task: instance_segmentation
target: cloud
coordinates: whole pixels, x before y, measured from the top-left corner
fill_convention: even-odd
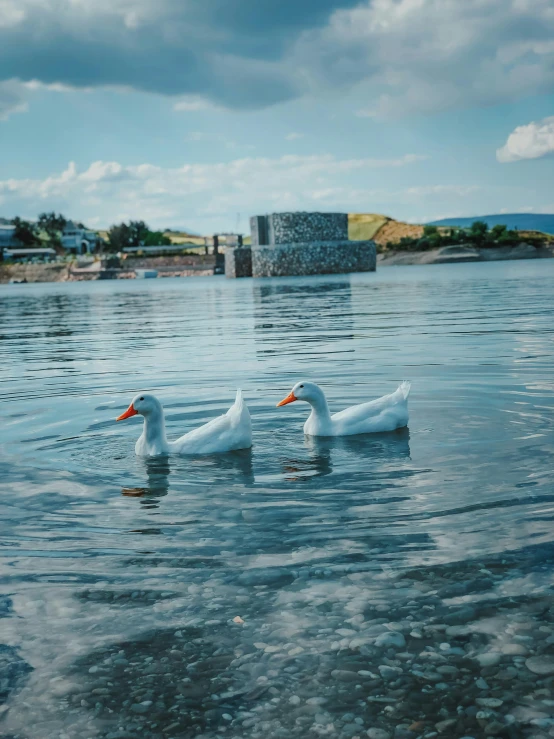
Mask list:
[[[26,89],[21,83],[15,80],[8,80],[4,81],[0,81],[0,121],[7,120],[11,114],[25,112],[28,108],[28,104],[26,96]]]
[[[330,83],[336,86],[357,84],[362,105],[357,115],[388,118],[414,113],[430,113],[454,108],[492,104],[554,89],[554,8],[550,0],[400,0],[375,0],[335,12],[327,27],[305,34],[304,43],[297,50],[297,67],[306,66],[313,90]]]
[[[444,185],[423,186],[411,187],[405,190],[406,194],[410,196],[423,197],[448,194],[460,197],[465,197],[479,191],[482,187],[475,185],[466,186],[458,185]]]
[[[29,108],[29,101],[33,93],[40,91],[45,91],[60,93],[67,93],[74,92],[76,88],[60,83],[54,83],[46,84],[35,79],[25,82],[15,79],[4,80],[0,80],[0,121],[5,121],[12,115],[16,113],[26,112]],[[80,92],[90,92],[93,88],[81,88]],[[0,0],[0,12],[2,8]]]
[[[206,103],[234,109],[256,109],[297,98],[356,88],[362,115],[387,117],[476,105],[488,105],[554,89],[554,8],[551,0],[337,0],[282,0],[278,3],[261,0],[94,0],[0,0],[0,67],[4,78],[77,88],[113,88],[152,92],[180,98],[175,109],[185,111],[199,110]]]
[[[0,0],[0,67],[3,75],[23,80],[37,79],[47,84],[60,83],[76,87],[117,87],[177,96],[199,97],[229,108],[258,108],[298,96],[299,88],[294,76],[282,63],[286,50],[305,29],[325,24],[335,8],[355,5],[356,0],[306,0],[300,4],[293,0],[251,2],[247,0],[143,0],[97,0],[93,3],[82,0]]]
[[[304,137],[304,134],[296,132],[292,132],[285,136],[285,140],[291,141],[299,139]]]
[[[177,101],[174,105],[174,110],[178,111],[191,112],[196,112],[208,109],[212,106],[206,101],[199,98],[191,98]]]
[[[201,231],[209,223],[228,223],[230,219],[235,220],[237,211],[249,214],[271,210],[333,208],[348,210],[355,205],[368,207],[374,199],[391,197],[386,191],[352,187],[349,178],[358,175],[364,176],[366,171],[413,166],[425,157],[410,154],[390,159],[339,159],[330,155],[299,156],[291,155],[274,158],[251,157],[213,164],[187,164],[173,168],[166,168],[147,163],[127,166],[114,162],[95,161],[83,172],[72,162],[61,172],[42,179],[0,180],[0,198],[5,213],[32,217],[46,209],[59,210],[79,220],[108,224],[130,218],[141,217],[158,227],[194,221],[193,225]],[[415,194],[407,192],[393,196],[411,200]]]
[[[497,150],[496,155],[498,161],[502,163],[514,162],[519,160],[540,158],[554,153],[554,116],[539,121],[519,126],[509,135],[505,145]]]

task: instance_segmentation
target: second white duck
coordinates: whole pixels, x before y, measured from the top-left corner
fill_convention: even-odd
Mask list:
[[[135,397],[127,410],[115,420],[120,421],[139,414],[144,417],[143,431],[135,446],[136,456],[155,456],[171,454],[205,454],[220,453],[252,447],[252,431],[250,414],[242,396],[241,390],[238,389],[234,405],[224,414],[189,432],[173,442],[166,440],[165,421],[163,406],[153,394],[141,393]]]
[[[289,395],[277,404],[278,407],[300,400],[311,404],[312,411],[304,426],[304,434],[314,436],[344,436],[368,433],[388,432],[407,426],[409,418],[408,411],[409,382],[402,382],[395,392],[372,401],[350,407],[331,415],[324,393],[316,383],[304,381],[296,384]]]

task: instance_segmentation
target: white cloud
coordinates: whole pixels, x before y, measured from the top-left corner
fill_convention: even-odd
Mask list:
[[[60,83],[50,83],[46,84],[35,79],[24,82],[16,79],[3,80],[5,81],[0,80],[0,121],[6,121],[11,115],[28,111],[29,107],[29,101],[33,93],[43,91],[47,91],[59,93],[66,93],[75,92],[77,88],[72,86]],[[79,92],[91,92],[92,88],[84,88],[79,88]],[[2,0],[0,0],[0,12],[1,10],[1,4]]]
[[[357,115],[386,118],[479,105],[487,105],[554,90],[554,6],[551,0],[366,0],[355,8],[336,11],[325,29],[306,32],[296,47],[293,68],[301,71],[314,94],[322,88],[358,85],[361,104]]]
[[[376,199],[411,200],[418,195],[408,190],[398,193],[352,186],[350,177],[364,177],[366,171],[395,168],[414,165],[423,160],[423,156],[408,154],[397,158],[381,159],[366,158],[341,160],[331,155],[298,156],[291,155],[274,158],[250,157],[216,164],[187,164],[173,168],[166,168],[147,163],[128,166],[115,162],[93,162],[85,171],[79,171],[73,161],[61,172],[42,179],[0,180],[0,196],[5,214],[31,217],[46,209],[61,210],[69,216],[82,220],[107,224],[133,217],[141,217],[158,227],[181,223],[192,224],[200,230],[208,223],[221,223],[236,216],[236,212],[251,213],[268,210],[334,208],[348,210],[354,207],[368,209]]]
[[[0,0],[0,28],[4,27],[5,28],[15,26],[23,20],[25,16],[25,11],[13,0]]]
[[[304,134],[297,132],[290,132],[285,138],[286,140],[291,141],[303,138]]]
[[[177,101],[174,105],[174,110],[182,112],[197,112],[208,109],[212,106],[205,100],[198,98],[188,98],[181,100]]]
[[[28,105],[25,87],[23,84],[15,80],[8,80],[4,82],[0,81],[0,121],[5,121],[13,114],[27,111]]]
[[[480,190],[482,187],[475,185],[466,186],[454,185],[434,185],[430,186],[424,186],[410,187],[405,190],[407,195],[418,197],[427,197],[433,195],[454,195],[460,197],[466,197]]]
[[[519,126],[509,135],[505,145],[497,150],[496,154],[498,162],[505,163],[526,159],[537,159],[554,153],[554,115],[539,121]]]
[[[256,13],[250,12],[252,0],[205,0],[201,3],[182,0],[0,0],[0,67],[23,79],[40,78],[44,83],[148,91],[174,97],[177,111],[194,112],[211,105],[244,109],[257,108],[297,98],[356,88],[362,115],[387,117],[498,103],[531,94],[550,93],[554,88],[554,6],[551,0],[362,0],[353,8],[354,0],[312,0],[301,3],[256,3]]]

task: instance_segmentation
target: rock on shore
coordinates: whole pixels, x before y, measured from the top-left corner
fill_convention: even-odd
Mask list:
[[[554,258],[554,246],[537,247],[526,243],[521,243],[516,246],[477,248],[468,245],[450,246],[427,251],[391,251],[378,255],[377,266],[412,265],[489,261],[541,258]]]

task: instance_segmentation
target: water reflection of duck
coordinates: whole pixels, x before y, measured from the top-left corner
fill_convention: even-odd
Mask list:
[[[147,475],[147,485],[138,487],[122,487],[122,495],[129,497],[139,497],[145,499],[141,502],[147,505],[155,505],[156,500],[167,495],[169,490],[169,476],[171,472],[168,457],[157,457],[155,458],[149,458],[144,461],[145,470]]]
[[[403,428],[393,432],[378,434],[341,437],[324,437],[306,436],[304,444],[310,455],[307,459],[297,458],[286,460],[283,464],[283,471],[288,481],[307,480],[314,477],[325,476],[333,473],[333,455],[344,452],[371,462],[378,463],[387,462],[395,460],[410,459],[410,447],[409,443],[410,435],[408,428]]]
[[[122,495],[126,497],[133,497],[142,498],[141,503],[146,506],[157,507],[157,500],[167,495],[169,491],[169,476],[173,470],[179,478],[180,466],[184,465],[182,459],[164,456],[146,458],[139,463],[144,467],[147,477],[147,484],[143,486],[127,487],[122,487]],[[219,455],[203,456],[187,461],[187,470],[197,467],[207,468],[202,471],[208,471],[211,479],[218,483],[225,483],[229,481],[230,474],[236,473],[242,485],[251,485],[254,481],[251,449],[246,449]]]
[[[214,465],[217,470],[226,474],[230,471],[237,472],[242,479],[241,482],[244,484],[252,484],[254,481],[254,477],[252,459],[252,449],[243,449],[214,457]]]
[[[357,454],[373,460],[410,459],[410,433],[408,428],[404,427],[393,432],[386,432],[369,435],[356,435],[340,437],[325,437],[305,436],[305,446],[320,455],[325,453],[330,455],[332,450],[342,450]]]
[[[306,480],[312,477],[319,477],[331,474],[333,470],[330,451],[322,449],[321,451],[317,450],[313,450],[313,452],[308,459],[302,459],[298,458],[286,460],[283,465],[283,470],[288,481]]]

